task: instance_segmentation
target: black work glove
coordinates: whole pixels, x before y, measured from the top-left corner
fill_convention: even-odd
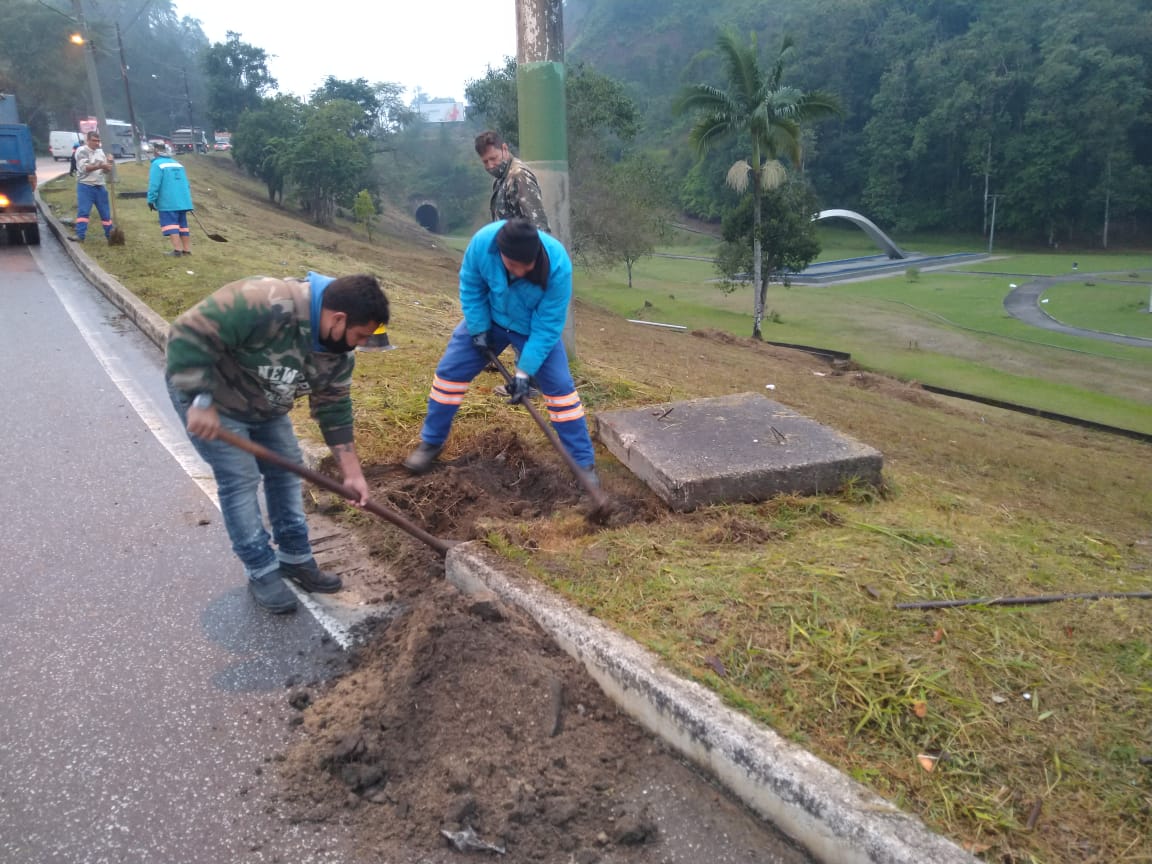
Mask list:
[[[150,202],[148,204],[149,210],[154,211],[156,211],[156,207],[154,203]]]
[[[472,345],[482,354],[486,356],[490,350],[489,341],[489,331],[480,332],[471,336]]]
[[[521,402],[528,396],[530,388],[530,379],[528,375],[518,370],[507,388],[509,396],[508,400],[508,404],[517,404]]]

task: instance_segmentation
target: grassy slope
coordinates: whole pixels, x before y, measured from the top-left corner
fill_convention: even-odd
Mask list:
[[[838,496],[716,508],[592,534],[576,515],[494,527],[489,541],[542,580],[660,653],[670,663],[959,840],[1015,861],[1145,861],[1152,822],[1152,778],[1138,759],[1152,755],[1152,603],[1124,601],[894,613],[891,604],[912,599],[1152,588],[1148,446],[990,409],[930,398],[914,388],[866,372],[835,375],[811,357],[738,339],[679,334],[624,324],[619,315],[584,303],[577,307],[580,390],[593,411],[681,398],[776,388],[773,397],[884,452],[886,490],[850,489]],[[252,273],[371,270],[384,278],[394,305],[391,339],[402,350],[360,357],[356,392],[360,447],[367,461],[394,461],[415,441],[431,371],[458,313],[454,275],[459,254],[398,217],[385,220],[388,234],[369,244],[349,230],[321,231],[270,205],[223,159],[188,160],[199,215],[231,243],[209,244],[197,227],[194,257],[172,262],[143,202],[120,202],[128,247],[89,245],[88,252],[168,318],[221,283]],[[696,279],[677,268],[652,272],[634,293],[591,279],[586,295],[621,311],[644,311],[655,319],[685,309]],[[496,423],[518,427],[529,441],[541,438],[522,413],[478,401],[463,408],[449,451],[461,449]],[[696,324],[748,331],[743,297],[709,304],[695,297]],[[1062,351],[1014,359],[1010,340],[995,338],[985,355],[1000,366],[1045,364]],[[626,470],[604,453],[600,462],[610,492],[644,494]],[[978,370],[982,356],[940,361],[921,337],[917,357]],[[43,196],[66,212],[73,197],[67,181]],[[143,173],[131,165],[123,170],[123,188],[144,188]],[[799,340],[825,344],[828,331],[798,326]],[[866,284],[842,292],[871,310]],[[921,768],[919,754],[944,755],[933,772]],[[978,290],[980,277],[951,277],[962,290]],[[1035,831],[1024,828],[1037,800],[1044,803]],[[929,291],[924,277],[907,291]]]

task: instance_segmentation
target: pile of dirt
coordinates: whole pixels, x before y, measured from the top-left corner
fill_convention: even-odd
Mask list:
[[[569,511],[573,523],[588,532],[640,522],[650,522],[667,514],[664,504],[647,489],[602,478],[609,505],[604,514],[596,514],[577,481],[560,459],[546,461],[513,430],[495,430],[472,441],[471,448],[420,477],[412,476],[399,465],[366,466],[372,499],[440,539],[464,541],[482,539],[493,533],[502,535],[511,545],[534,549],[533,524]],[[383,519],[350,510],[338,495],[312,490],[312,541],[322,565],[341,574],[348,594],[367,604],[387,604],[421,593],[429,577],[443,576],[441,555]],[[336,558],[325,554],[326,539],[333,534],[353,535],[355,548],[344,542]]]
[[[862,389],[882,393],[888,397],[927,407],[939,407],[939,401],[932,394],[925,390],[916,382],[905,382],[885,376],[862,371],[852,371],[847,374],[847,379],[852,386]]]
[[[439,555],[385,522],[357,513],[344,526],[375,564],[343,574],[349,589],[386,599],[398,609],[350,657],[352,670],[337,681],[294,689],[288,695],[300,729],[281,766],[279,795],[286,817],[298,823],[350,824],[366,850],[403,850],[421,861],[452,859],[428,856],[503,850],[507,861],[655,862],[661,836],[645,795],[656,777],[668,788],[698,788],[700,801],[718,797],[706,781],[689,771],[612,704],[578,664],[561,651],[523,611],[502,605],[494,596],[466,597],[445,581]],[[539,462],[515,433],[502,430],[475,442],[477,448],[419,478],[392,467],[379,467],[369,476],[373,498],[441,537],[464,540],[479,536],[512,517],[531,519],[583,504],[577,483],[556,465]],[[653,519],[662,511],[657,501],[625,499],[620,508],[638,518]],[[336,502],[322,498],[318,517],[335,526]]]
[[[520,612],[503,606],[493,598],[466,598],[445,582],[429,582],[405,613],[355,655],[354,670],[323,693],[292,693],[292,704],[302,707],[302,731],[281,768],[286,816],[296,823],[338,821],[351,825],[366,849],[400,848],[428,853],[450,849],[482,851],[481,843],[507,850],[507,860],[602,860],[606,850],[615,850],[611,860],[642,860],[622,854],[656,840],[655,826],[642,801],[620,791],[620,779],[637,775],[660,748],[616,709],[581,669]]]

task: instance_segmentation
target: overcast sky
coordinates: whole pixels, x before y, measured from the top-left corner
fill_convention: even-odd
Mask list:
[[[228,31],[240,32],[242,41],[264,50],[269,55],[268,70],[278,82],[280,91],[305,97],[330,74],[342,80],[366,79],[370,82],[397,82],[409,89],[405,99],[412,99],[418,86],[430,97],[451,97],[462,101],[467,80],[483,77],[488,67],[502,67],[505,57],[516,55],[515,0],[390,0],[370,4],[359,0],[326,0],[306,4],[245,0],[176,0],[175,6],[180,15],[198,19],[209,41],[224,42]]]

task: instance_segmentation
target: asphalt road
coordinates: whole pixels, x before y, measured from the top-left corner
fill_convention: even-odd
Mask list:
[[[224,534],[215,504],[188,472],[203,474],[162,392],[161,355],[77,274],[48,233],[41,248],[0,247],[0,400],[4,416],[0,428],[0,509],[6,515],[0,546],[0,861],[27,864],[199,862],[354,862],[346,839],[303,827],[289,829],[268,812],[269,758],[284,747],[293,710],[286,704],[287,680],[315,681],[338,668],[340,652],[309,613],[271,617],[254,608]]]

